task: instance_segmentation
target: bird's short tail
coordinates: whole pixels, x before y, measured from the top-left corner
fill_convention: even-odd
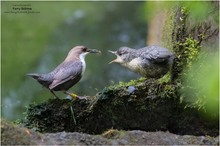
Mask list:
[[[37,80],[38,80],[38,79],[40,75],[36,73],[30,73],[26,74],[26,75],[31,77]]]

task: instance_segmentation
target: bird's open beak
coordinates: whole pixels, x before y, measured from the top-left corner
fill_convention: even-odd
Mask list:
[[[87,52],[92,53],[101,53],[101,51],[94,49],[88,49]]]
[[[116,51],[107,50],[109,51],[107,52],[109,52],[116,55]]]
[[[118,57],[114,60],[113,60],[107,64],[110,64],[114,62],[119,62],[119,58],[121,58],[117,55],[116,51],[112,51],[111,50],[107,51],[109,52],[116,55]]]

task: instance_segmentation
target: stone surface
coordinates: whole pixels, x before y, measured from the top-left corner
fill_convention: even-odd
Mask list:
[[[2,119],[1,124],[1,144],[4,145],[147,145],[145,144],[152,145],[161,145],[159,144],[168,145],[186,145],[190,144],[203,145],[219,145],[219,136],[216,137],[204,136],[178,135],[167,132],[158,131],[156,132],[146,132],[138,130],[126,131],[120,131],[111,129],[100,135],[93,135],[75,132],[68,132],[48,133],[42,134],[26,128],[19,126],[13,124]]]

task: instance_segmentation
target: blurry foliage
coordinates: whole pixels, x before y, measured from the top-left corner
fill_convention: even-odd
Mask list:
[[[210,2],[206,3],[202,2],[191,3],[191,4],[183,2],[181,9],[181,14],[177,15],[180,19],[179,23],[181,28],[177,28],[177,33],[175,45],[176,58],[178,61],[174,69],[179,70],[179,76],[182,84],[181,88],[181,96],[184,102],[186,102],[186,107],[190,107],[195,108],[204,112],[209,118],[213,118],[218,119],[218,107],[219,99],[218,70],[218,49],[214,48],[210,46],[204,50],[203,44],[208,43],[208,38],[214,37],[219,38],[218,31],[218,25],[215,24],[214,20],[217,15],[212,15],[210,12],[214,12],[212,13],[215,14],[219,11],[215,11],[215,6]],[[214,44],[213,46],[218,45],[217,40]],[[210,69],[213,72],[209,73]],[[203,16],[197,16],[201,14]],[[203,13],[200,12],[203,11]]]
[[[205,111],[207,116],[210,117],[218,118],[219,110],[219,57],[217,53],[212,53],[207,55],[207,52],[199,56],[197,60],[193,62],[192,66],[187,70],[186,74],[183,79],[183,85],[181,91],[185,102],[188,102],[186,106],[189,107],[195,107],[204,111]]]
[[[158,2],[146,2],[145,5],[146,14],[145,18],[149,20],[153,17],[159,12],[169,13],[167,19],[166,17],[165,25],[163,29],[163,36],[162,38],[164,46],[175,51],[176,55],[174,69],[178,74],[176,83],[182,87],[181,92],[181,96],[184,102],[186,102],[186,107],[190,107],[197,108],[200,110],[205,111],[207,115],[212,115],[212,117],[218,118],[219,88],[218,79],[219,81],[218,72],[219,68],[218,51],[217,46],[218,48],[219,30],[218,28],[219,24],[219,1],[192,1],[162,2],[156,1]]]
[[[214,7],[214,8],[213,10],[213,6],[215,2],[213,1],[214,2],[206,1],[193,1],[195,2],[189,1],[184,1],[180,2],[180,5],[186,7],[190,12],[190,18],[188,18],[194,20],[190,23],[194,22],[196,24],[200,23],[207,19],[211,13],[213,17],[214,15],[215,20],[219,19],[218,18],[218,14],[216,12],[216,8],[218,11],[218,7]]]
[[[180,6],[182,7],[186,7],[189,11],[190,9],[190,19],[194,20],[193,21],[193,22],[198,23],[203,21],[207,19],[210,14],[214,15],[215,21],[218,22],[219,20],[218,13],[216,13],[216,10],[218,10],[218,4],[214,4],[219,2],[215,1],[212,2],[208,1],[147,1],[145,4],[145,17],[149,20],[158,12],[164,11],[165,10],[171,8],[174,10],[178,7]],[[212,5],[217,5],[215,6],[214,6],[214,10]]]
[[[216,14],[218,11],[215,10],[215,5],[211,6],[211,2],[205,4],[204,2],[197,3],[191,3],[191,4],[183,2],[182,4],[180,17],[180,28],[177,28],[177,32],[181,32],[176,36],[177,42],[175,42],[175,46],[176,58],[178,61],[175,68],[179,70],[179,74],[182,85],[181,90],[182,95],[181,96],[184,102],[186,102],[186,107],[196,108],[203,111],[209,118],[213,118],[218,119],[219,111],[218,107],[219,99],[219,90],[218,79],[219,81],[218,72],[218,49],[208,47],[204,52],[203,44],[207,43],[208,39],[204,39],[214,37],[219,38],[218,31],[214,30],[218,27],[213,21],[217,15],[212,15],[210,12],[214,12]],[[218,44],[217,40],[214,46]],[[203,16],[197,16],[201,14]],[[209,73],[211,69],[212,73]],[[209,24],[206,23],[209,21]],[[203,13],[200,12],[203,11]]]
[[[151,17],[154,17],[156,13],[163,11],[164,11],[168,8],[171,8],[176,5],[176,2],[172,1],[173,2],[165,1],[148,1],[146,2],[145,3],[145,7],[144,11],[145,10],[144,12],[146,20],[149,21],[153,18]]]

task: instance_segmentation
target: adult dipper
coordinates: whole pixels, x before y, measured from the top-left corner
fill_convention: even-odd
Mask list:
[[[128,47],[122,47],[120,48],[116,51],[108,51],[116,55],[118,57],[115,59],[109,63],[116,62],[129,69],[132,71],[137,73],[145,77],[155,78],[159,78],[166,74],[171,68],[173,63],[174,56],[175,55],[168,50],[168,49],[157,46],[150,46],[142,48],[136,50]]]
[[[52,94],[57,98],[58,98],[54,92],[52,91],[62,91],[66,94],[69,95],[74,98],[79,98],[81,99],[86,97],[80,97],[75,94],[67,92],[67,90],[77,83],[81,78],[86,68],[85,57],[88,53],[100,53],[100,51],[92,49],[90,49],[84,46],[76,46],[70,50],[67,56],[63,62],[59,65],[52,71],[48,73],[44,74],[32,73],[26,74],[29,76],[33,78],[39,82],[42,85],[51,91]]]

